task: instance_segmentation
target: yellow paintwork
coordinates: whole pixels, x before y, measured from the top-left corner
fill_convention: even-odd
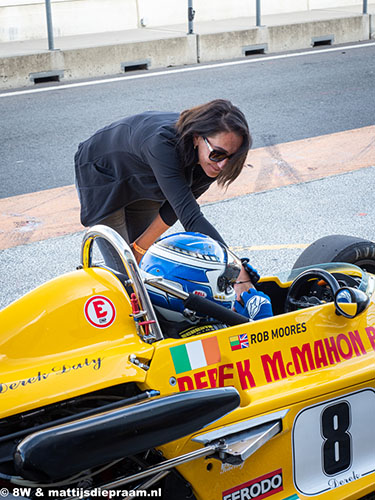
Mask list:
[[[295,405],[288,405],[289,412],[283,420],[283,431],[276,436],[242,464],[238,466],[225,465],[217,460],[211,458],[194,460],[177,468],[187,481],[194,485],[194,492],[198,500],[222,499],[222,492],[274,471],[281,469],[283,480],[283,491],[270,496],[273,500],[282,500],[297,494],[293,481],[293,469],[291,447],[291,431],[295,417],[300,410],[311,402],[305,401]],[[374,474],[357,480],[318,496],[305,496],[298,492],[298,499],[317,498],[327,500],[356,500],[368,493],[374,491]],[[161,448],[166,458],[170,458],[176,455],[199,449],[200,445],[187,439],[174,442]],[[318,398],[314,402],[324,401],[329,398],[327,394]],[[340,391],[334,395],[346,394],[348,391]],[[357,386],[354,390],[362,386]],[[306,449],[306,454],[310,450]]]
[[[177,468],[185,478],[194,485],[194,492],[198,500],[222,499],[222,492],[282,468],[284,490],[269,497],[278,500],[285,499],[296,494],[293,478],[293,471],[290,432],[297,413],[307,406],[368,387],[375,388],[375,304],[371,303],[366,312],[353,320],[336,315],[334,304],[330,304],[298,311],[192,338],[189,342],[210,337],[217,337],[220,346],[221,360],[219,364],[176,375],[169,348],[188,341],[164,340],[158,344],[146,382],[141,388],[157,386],[163,395],[174,389],[185,389],[190,382],[195,388],[214,387],[215,373],[217,373],[217,385],[236,387],[241,395],[241,407],[205,429],[204,432],[283,409],[290,410],[283,421],[283,431],[263,447],[239,467],[225,466],[215,459],[200,459],[183,465]],[[328,500],[358,499],[367,493],[375,490],[375,472],[319,496]],[[160,448],[166,458],[170,458],[199,449],[200,445],[191,441],[190,437],[171,443]],[[229,338],[247,332],[250,343],[249,348],[231,351]],[[336,346],[339,360],[330,360],[326,350],[322,346],[325,338],[330,339],[331,345]],[[251,377],[240,377],[239,373],[247,359]],[[277,372],[273,373],[270,363],[271,358],[279,361]],[[308,353],[304,361],[297,355],[304,350]],[[312,498],[299,493],[297,498]],[[294,334],[285,335],[286,331],[291,332],[293,324]]]
[[[144,382],[146,372],[128,361],[129,354],[136,354],[139,359],[146,362],[152,357],[154,347],[141,341],[136,332],[134,321],[129,315],[131,311],[129,300],[120,283],[109,271],[97,268],[91,268],[70,273],[49,282],[26,295],[0,312],[0,368],[1,372],[0,403],[0,418],[9,415],[78,395],[129,381]],[[84,315],[84,306],[89,297],[104,296],[114,304],[116,316],[112,324],[107,328],[97,328],[91,325]]]
[[[132,317],[129,300],[117,278],[105,269],[92,268],[76,271],[52,281],[32,292],[0,312],[0,367],[1,373],[0,418],[16,413],[127,381],[137,383],[141,390],[156,389],[164,395],[188,389],[201,389],[218,386],[235,386],[241,397],[241,407],[204,429],[201,433],[284,409],[289,410],[283,421],[283,430],[240,466],[226,466],[216,459],[198,459],[177,468],[192,485],[198,500],[221,500],[224,491],[274,471],[282,470],[283,490],[270,496],[274,500],[311,498],[297,493],[293,480],[291,431],[298,413],[306,407],[366,388],[375,388],[375,305],[372,301],[367,310],[355,319],[347,319],[336,315],[334,304],[330,303],[182,340],[168,339],[149,345],[139,339]],[[170,351],[172,347],[215,337],[218,341],[221,362],[202,368],[177,374]],[[364,477],[349,482],[319,496],[323,500],[355,500],[375,489],[375,472]],[[96,328],[90,324],[84,312],[85,305],[92,296],[104,296],[115,305],[116,318],[107,328]],[[159,447],[167,459],[202,448],[189,437]],[[247,333],[250,347],[232,351],[229,338]],[[130,353],[151,367],[146,371],[129,362]]]

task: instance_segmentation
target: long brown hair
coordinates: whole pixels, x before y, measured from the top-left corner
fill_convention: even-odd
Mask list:
[[[225,166],[221,171],[217,178],[218,185],[227,186],[235,180],[242,170],[249,150],[252,144],[252,140],[246,119],[243,113],[235,106],[230,101],[222,99],[216,99],[205,104],[186,110],[181,113],[176,125],[178,136],[178,140],[177,144],[181,158],[185,166],[191,166],[196,163],[196,156],[193,145],[194,136],[209,137],[221,132],[232,132],[242,137],[242,144],[238,151],[230,158]]]

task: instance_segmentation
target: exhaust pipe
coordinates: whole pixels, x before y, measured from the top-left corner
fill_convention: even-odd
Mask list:
[[[106,464],[121,458],[133,455],[194,433],[238,407],[240,402],[240,397],[236,389],[231,387],[190,391],[176,394],[106,412],[31,434],[19,443],[14,454],[14,463],[18,474],[27,479],[40,482],[51,482],[65,478],[85,470]]]

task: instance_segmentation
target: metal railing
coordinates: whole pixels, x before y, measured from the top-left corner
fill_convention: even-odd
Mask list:
[[[188,0],[188,34],[194,34],[194,28],[193,23],[195,15],[195,11],[193,8],[193,0]],[[261,26],[261,0],[255,0],[256,4],[256,26],[259,27]],[[363,14],[368,14],[368,0],[363,0],[363,4],[362,11]]]
[[[193,0],[188,0],[188,34],[194,34],[193,23],[195,15],[195,11],[193,8]]]
[[[256,0],[256,26],[259,27],[261,26],[261,0]]]
[[[45,0],[46,14],[47,25],[48,41],[48,49],[50,50],[54,50],[54,46],[53,27],[52,18],[51,5],[51,1],[49,0]]]

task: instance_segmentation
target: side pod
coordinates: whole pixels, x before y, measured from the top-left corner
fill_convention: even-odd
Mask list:
[[[68,477],[82,471],[105,464],[124,457],[130,456],[196,432],[236,408],[241,401],[236,388],[228,387],[185,392],[139,403],[55,427],[29,435],[18,444],[14,456],[14,461],[17,471],[22,477],[36,481],[53,481]]]

